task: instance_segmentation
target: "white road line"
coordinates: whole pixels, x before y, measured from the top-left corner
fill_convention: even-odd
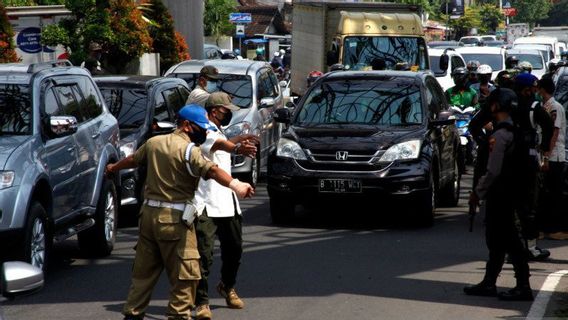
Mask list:
[[[543,319],[546,312],[547,306],[551,297],[555,290],[562,276],[568,274],[568,270],[560,270],[549,275],[544,282],[535,300],[532,305],[526,318],[528,320],[536,320]]]

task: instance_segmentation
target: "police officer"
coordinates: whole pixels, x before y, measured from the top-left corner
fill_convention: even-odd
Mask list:
[[[499,88],[491,93],[487,100],[493,119],[496,124],[495,130],[490,139],[490,152],[488,161],[487,172],[481,177],[477,186],[470,196],[470,204],[478,204],[480,200],[485,200],[486,224],[486,241],[489,252],[484,279],[478,284],[465,287],[464,291],[467,295],[488,296],[497,296],[503,300],[533,300],[533,296],[529,281],[529,269],[527,253],[524,240],[522,239],[515,215],[515,206],[517,194],[519,171],[521,160],[517,158],[517,146],[514,142],[514,126],[510,114],[517,104],[516,94],[511,89]],[[505,261],[505,253],[509,253],[512,259],[517,284],[513,289],[497,294],[496,282]]]
[[[197,105],[188,105],[179,110],[178,117],[178,128],[172,133],[151,138],[132,155],[106,167],[107,174],[114,174],[123,169],[145,165],[147,169],[147,179],[144,194],[145,201],[141,209],[139,221],[139,235],[132,274],[132,281],[127,300],[122,311],[126,320],[143,319],[145,310],[150,301],[152,290],[164,268],[171,287],[167,313],[168,320],[189,319],[200,274],[198,253],[193,219],[196,209],[192,201],[200,178],[207,179],[212,178],[220,184],[233,190],[240,197],[251,197],[254,193],[252,187],[233,178],[212,162],[205,160],[196,144],[204,143],[207,130],[216,130],[209,123],[204,109]]]

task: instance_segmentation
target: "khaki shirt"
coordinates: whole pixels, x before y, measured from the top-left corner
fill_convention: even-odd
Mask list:
[[[143,165],[147,166],[147,174],[144,195],[145,199],[172,202],[185,202],[193,199],[200,177],[204,178],[211,167],[216,166],[216,164],[207,160],[202,156],[200,148],[196,146],[192,147],[189,156],[189,161],[186,160],[186,150],[191,141],[187,134],[178,129],[171,134],[155,136],[151,138],[134,153],[134,161],[139,165]]]

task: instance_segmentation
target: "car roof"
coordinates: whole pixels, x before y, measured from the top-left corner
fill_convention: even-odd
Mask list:
[[[460,53],[456,51],[451,49],[449,50],[437,48],[432,48],[428,49],[428,54],[434,56],[441,56],[444,52],[445,51],[447,55],[451,56],[452,55],[456,55],[461,56],[461,54]]]
[[[538,55],[542,55],[541,51],[534,49],[522,48],[516,49],[512,48],[514,49],[507,49],[506,52],[508,54],[521,54]]]
[[[91,75],[86,69],[77,66],[73,66],[68,60],[56,60],[36,63],[8,63],[0,64],[0,75],[4,81],[7,81],[15,83],[28,83],[35,74],[49,74],[76,74]]]
[[[180,63],[168,70],[167,74],[176,73],[174,74],[183,73],[198,73],[204,65],[210,65],[216,67],[220,74],[228,74],[247,75],[252,73],[254,74],[260,68],[269,66],[268,62],[251,60],[217,59],[212,60],[188,60]]]
[[[551,43],[558,42],[558,39],[556,37],[540,36],[531,36],[529,37],[522,37],[515,39],[514,44],[518,44],[516,43],[523,44],[547,44]]]
[[[483,46],[479,47],[474,46],[472,47],[461,47],[454,49],[458,52],[463,54],[464,53],[468,54],[472,53],[485,54],[499,54],[504,53],[504,49],[503,48],[493,47],[487,47]]]
[[[363,78],[367,77],[371,78],[380,77],[391,77],[408,78],[412,79],[421,80],[428,76],[432,76],[432,73],[428,71],[421,71],[417,72],[409,71],[382,70],[380,71],[335,71],[326,73],[322,78],[328,80],[342,79],[349,78]]]
[[[160,76],[150,75],[101,75],[99,76],[94,76],[93,78],[98,85],[107,85],[111,84],[116,85],[120,85],[138,87],[143,87],[152,85],[163,82],[178,82],[181,84],[186,84],[182,79],[174,78],[169,78]]]

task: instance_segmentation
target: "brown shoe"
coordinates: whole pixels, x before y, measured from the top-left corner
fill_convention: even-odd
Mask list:
[[[203,304],[205,305],[199,305],[196,309],[196,313],[195,318],[199,320],[208,320],[212,319],[212,314],[210,308],[208,304]]]
[[[557,240],[568,240],[568,232],[555,232],[557,233],[552,233],[548,234],[548,238],[550,239]]]
[[[231,308],[236,309],[240,309],[244,308],[244,303],[238,296],[234,288],[231,288],[227,289],[221,281],[217,286],[217,290],[220,295],[225,299],[228,307]]]

